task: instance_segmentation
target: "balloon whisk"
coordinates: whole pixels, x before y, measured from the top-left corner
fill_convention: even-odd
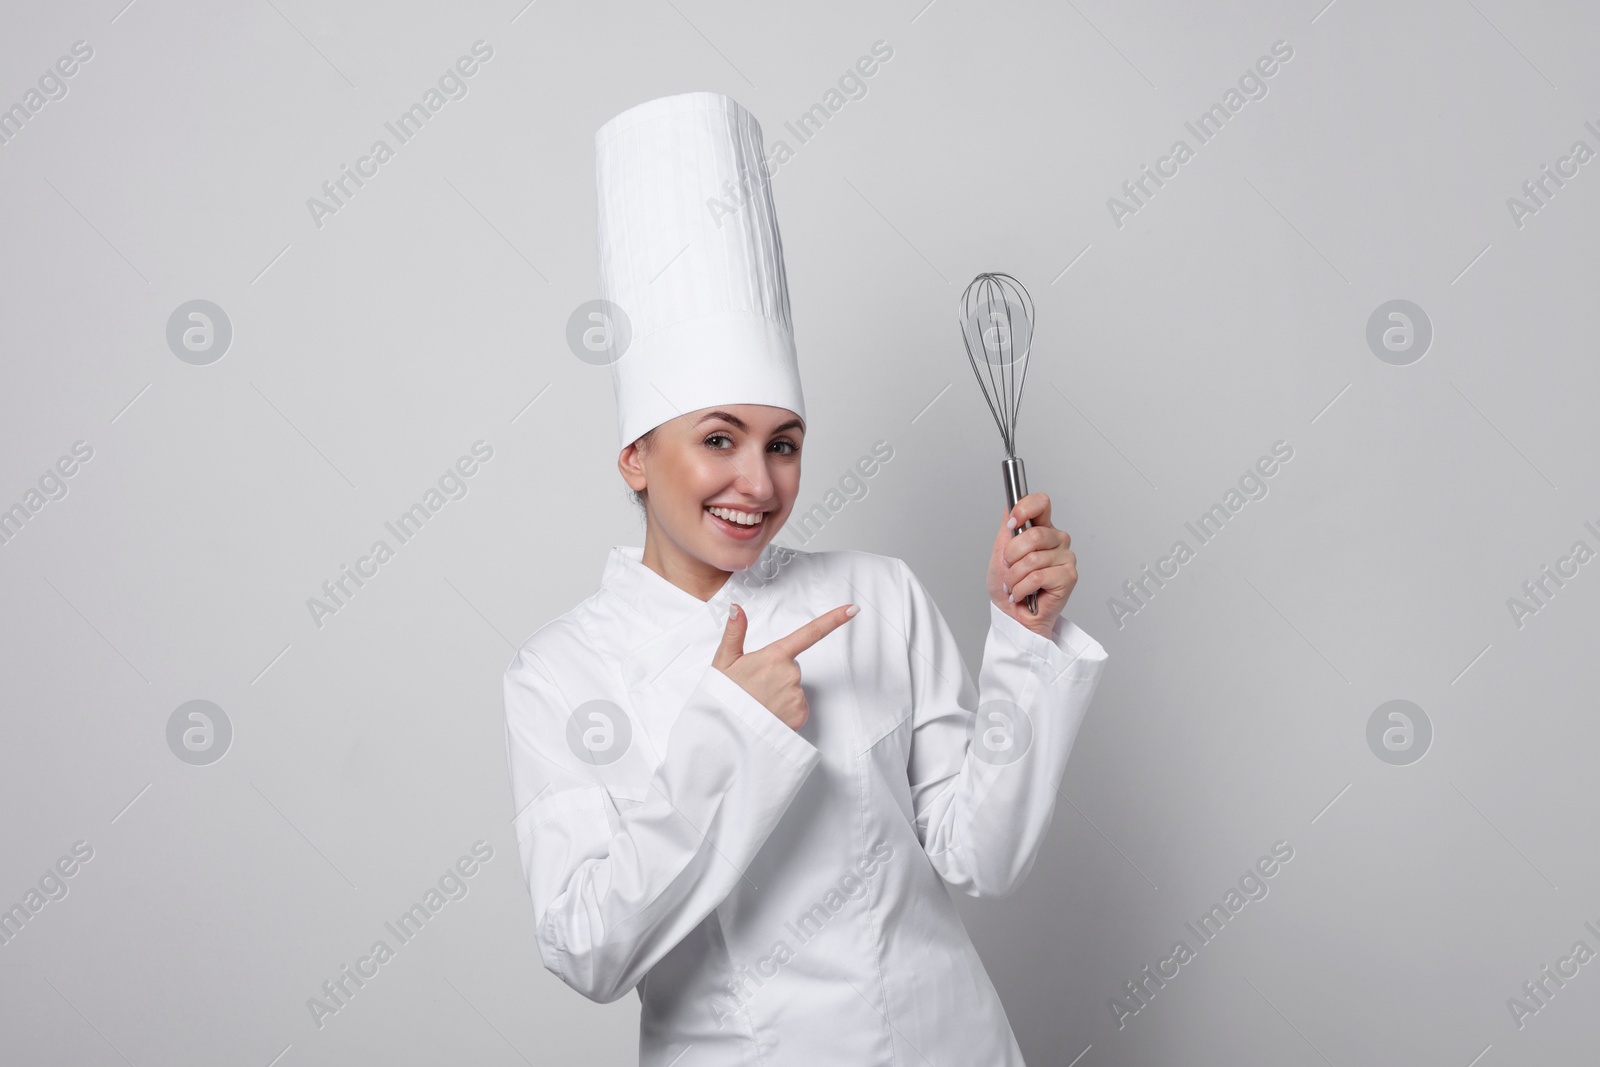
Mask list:
[[[1016,454],[1016,427],[1033,334],[1034,305],[1026,289],[1012,276],[994,271],[978,274],[963,293],[957,313],[968,358],[1002,438],[1006,455],[1002,465],[1008,512],[1027,491],[1023,462]],[[1029,612],[1037,614],[1037,593],[1029,593],[1026,599]],[[1031,521],[1025,521],[1012,531],[1014,536],[1031,527]]]

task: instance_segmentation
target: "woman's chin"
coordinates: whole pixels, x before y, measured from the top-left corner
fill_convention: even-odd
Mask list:
[[[705,559],[722,570],[733,572],[743,571],[754,565],[759,557],[767,539],[763,537],[749,542],[729,543],[724,539],[718,539],[722,543],[710,545]]]

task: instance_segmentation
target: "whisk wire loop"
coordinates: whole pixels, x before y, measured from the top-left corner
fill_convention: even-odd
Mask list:
[[[997,271],[979,274],[964,292],[957,312],[969,361],[1005,445],[1007,457],[1015,457],[1015,434],[1022,391],[1026,376],[1033,331],[1034,306],[1029,293],[1014,277]]]

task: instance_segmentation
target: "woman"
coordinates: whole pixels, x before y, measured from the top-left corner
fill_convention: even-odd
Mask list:
[[[934,600],[901,560],[860,551],[796,552],[773,543],[797,499],[805,422],[782,257],[758,126],[745,109],[719,93],[694,93],[654,100],[618,115],[597,134],[601,290],[631,329],[631,343],[611,364],[619,409],[619,471],[646,511],[645,547],[613,547],[596,594],[533,634],[505,672],[506,727],[518,840],[544,965],[587,998],[608,1003],[637,988],[641,999],[641,1065],[1021,1065],[1023,1061],[998,999],[945,887],[974,896],[1006,896],[1027,876],[1052,817],[1060,778],[1107,653],[1061,614],[1077,578],[1069,535],[1051,526],[1049,498],[1031,493],[1001,518],[987,567],[991,624],[976,688]]]

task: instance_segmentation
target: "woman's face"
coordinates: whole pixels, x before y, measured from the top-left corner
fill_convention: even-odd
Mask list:
[[[645,492],[649,539],[654,538],[658,560],[671,553],[679,571],[684,563],[695,569],[694,561],[728,572],[748,569],[786,521],[798,492],[804,426],[790,409],[745,403],[698,410],[661,424],[642,449],[637,442],[622,450],[618,467],[632,489]]]

